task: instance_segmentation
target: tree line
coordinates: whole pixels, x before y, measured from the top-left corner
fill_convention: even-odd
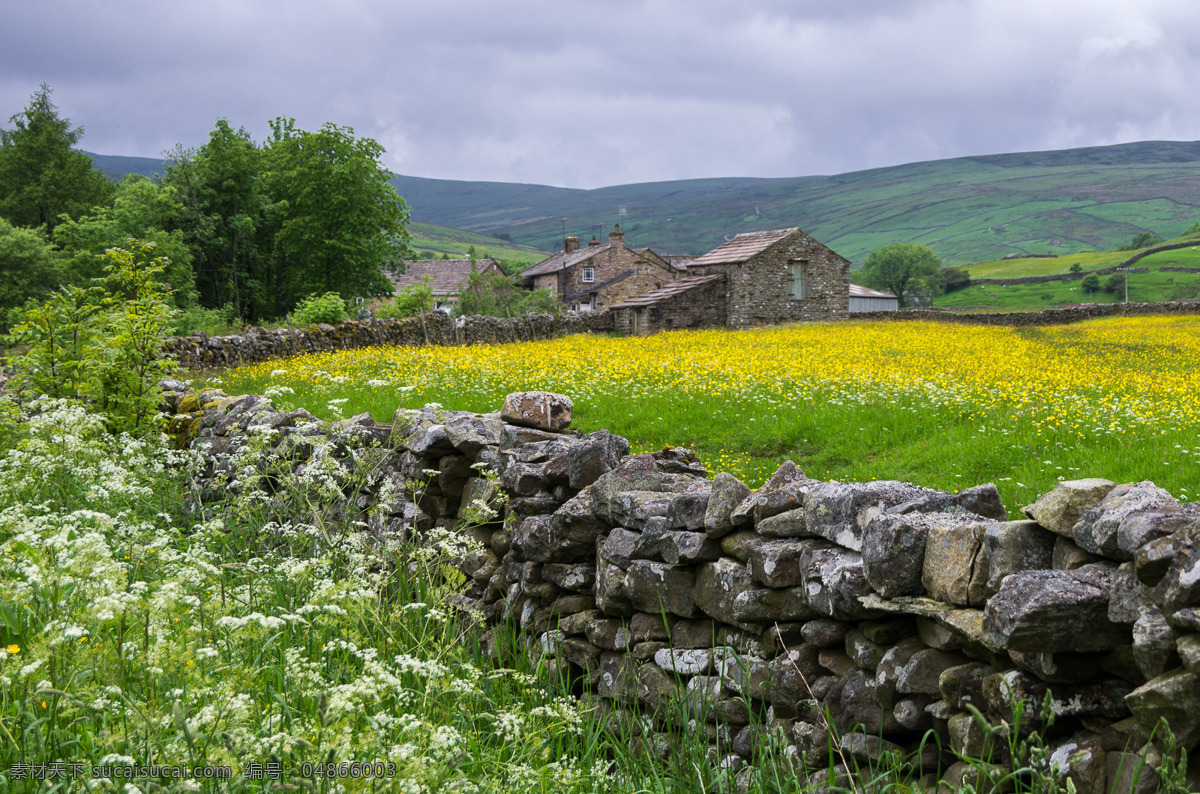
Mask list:
[[[383,270],[401,269],[408,254],[408,207],[389,182],[391,175],[380,160],[384,149],[372,139],[355,136],[351,128],[328,123],[315,131],[304,131],[286,116],[271,121],[269,138],[259,143],[221,118],[205,144],[195,149],[178,146],[168,154],[160,179],[131,175],[114,184],[95,169],[90,156],[75,148],[83,134],[51,102],[51,89],[43,83],[22,112],[10,117],[11,129],[0,130],[0,320],[7,328],[17,323],[23,309],[65,285],[88,285],[104,275],[106,250],[127,247],[129,239],[151,244],[165,265],[160,276],[186,329],[188,321],[201,325],[217,316],[249,323],[279,319],[310,294],[335,292],[345,298],[391,295],[393,289]]]

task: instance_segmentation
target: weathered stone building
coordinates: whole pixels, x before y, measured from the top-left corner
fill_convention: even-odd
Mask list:
[[[658,291],[613,305],[615,328],[625,333],[646,333],[672,329],[724,325],[735,329],[787,322],[832,319],[848,315],[850,298],[849,261],[796,228],[741,234],[687,263],[687,278]]]
[[[660,289],[629,299],[612,307],[614,330],[626,335],[637,335],[655,331],[724,326],[727,318],[726,293],[726,280],[723,272],[700,276],[691,276],[674,281]]]
[[[564,250],[521,272],[528,289],[548,289],[565,303],[569,311],[601,311],[628,298],[658,289],[682,275],[683,270],[671,264],[648,248],[635,249],[625,246],[624,235],[619,226],[614,226],[606,244],[601,244],[594,237],[588,247],[580,248],[578,236],[565,237]]]
[[[741,234],[687,264],[689,276],[699,276],[723,273],[726,277],[727,300],[726,323],[730,328],[745,328],[785,322],[833,319],[846,316],[849,309],[849,261],[797,228]]]

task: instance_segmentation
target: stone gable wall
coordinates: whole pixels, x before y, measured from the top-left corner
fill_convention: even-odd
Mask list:
[[[499,413],[482,415],[443,410],[398,410],[391,425],[377,424],[366,414],[323,427],[302,411],[281,414],[264,397],[186,393],[182,384],[167,384],[172,432],[212,462],[208,493],[220,494],[223,473],[254,427],[267,427],[289,466],[303,467],[319,433],[335,438],[339,461],[369,460],[403,496],[382,498],[381,491],[347,493],[343,509],[360,515],[370,533],[407,535],[451,525],[475,504],[495,505],[496,518],[469,531],[480,547],[458,562],[470,585],[460,605],[517,629],[548,666],[580,681],[601,718],[619,709],[643,716],[645,750],[664,745],[666,730],[683,712],[696,722],[688,731],[729,765],[751,764],[770,733],[827,775],[831,743],[843,757],[867,761],[886,751],[913,752],[914,776],[929,791],[938,777],[960,786],[973,772],[957,754],[982,755],[986,736],[972,708],[993,726],[1011,725],[1013,700],[1023,705],[1022,728],[1046,729],[1047,754],[1079,792],[1154,791],[1152,764],[1136,789],[1127,777],[1160,750],[1150,733],[1164,718],[1182,749],[1196,750],[1200,736],[1200,503],[1181,504],[1150,482],[1120,484],[1098,479],[1062,482],[1012,521],[992,484],[949,493],[893,481],[846,483],[813,480],[787,462],[757,491],[724,472],[711,479],[693,454],[679,448],[631,456],[628,441],[602,430],[584,435],[569,430],[571,401],[542,393],[511,395]],[[1056,714],[1053,727],[1041,723],[1043,701]],[[418,494],[406,487],[438,471]]]
[[[846,317],[849,311],[849,263],[830,249],[802,232],[797,232],[743,263],[705,266],[689,268],[689,274],[702,275],[720,271],[726,274],[728,285],[727,325],[735,329],[789,322],[838,319]],[[789,263],[796,259],[808,261],[808,299],[795,299],[789,296]]]

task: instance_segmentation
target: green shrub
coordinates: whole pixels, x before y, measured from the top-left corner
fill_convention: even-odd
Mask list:
[[[1120,292],[1124,288],[1126,276],[1120,273],[1111,273],[1105,280],[1103,284],[1104,291],[1112,293]]]
[[[150,258],[155,244],[130,239],[127,249],[110,249],[102,257],[107,263],[99,286],[86,289],[69,285],[55,292],[41,306],[34,305],[24,311],[8,340],[27,349],[13,358],[15,387],[26,397],[44,396],[87,402],[103,416],[110,430],[145,435],[158,430],[159,381],[175,373],[177,364],[162,352],[169,334],[172,309],[167,301],[170,293],[157,278],[164,272],[165,258]]]
[[[1081,281],[1081,286],[1084,291],[1089,294],[1093,293],[1101,288],[1099,277],[1094,272],[1084,277]]]
[[[402,289],[393,300],[385,302],[375,310],[375,316],[381,319],[396,319],[418,315],[432,311],[433,305],[433,292],[430,275],[426,275],[420,284],[411,284]]]
[[[298,326],[309,326],[321,323],[335,324],[349,319],[349,315],[346,309],[345,303],[339,294],[332,291],[318,297],[315,293],[305,298],[301,299],[292,313],[292,323]]]
[[[220,336],[235,333],[241,328],[237,321],[235,306],[229,305],[216,309],[208,309],[193,305],[178,313],[171,322],[171,334],[185,336],[202,332],[211,336]]]
[[[968,287],[971,279],[968,272],[958,267],[945,267],[940,272],[940,276],[943,292],[950,292]]]

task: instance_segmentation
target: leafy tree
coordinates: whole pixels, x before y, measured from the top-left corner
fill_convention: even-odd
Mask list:
[[[950,292],[968,287],[971,279],[968,272],[958,267],[945,267],[940,272],[940,279],[942,291],[946,292]]]
[[[5,219],[0,218],[0,322],[7,328],[10,323],[4,318],[30,299],[41,299],[58,286],[61,278],[60,259],[40,229],[15,227]]]
[[[1133,236],[1129,243],[1120,250],[1136,250],[1156,245],[1163,242],[1162,239],[1152,232],[1146,231]]]
[[[432,311],[434,303],[433,296],[432,279],[430,275],[426,274],[420,283],[410,284],[400,290],[393,300],[384,303],[376,312],[376,316],[382,319],[395,319],[414,316]]]
[[[107,204],[112,198],[115,186],[95,169],[91,157],[73,147],[83,135],[83,127],[71,128],[70,120],[61,117],[50,99],[51,89],[44,82],[33,95],[25,111],[11,116],[12,130],[0,130],[0,216],[17,226],[44,227],[51,232],[58,223],[60,215],[78,217],[94,207]]]
[[[1090,273],[1081,279],[1081,286],[1084,291],[1090,295],[1101,288],[1099,277],[1094,273]]]
[[[940,260],[927,246],[911,243],[891,243],[874,250],[868,256],[862,268],[863,277],[867,287],[887,290],[898,296],[900,306],[905,306],[906,292],[919,291],[937,292],[941,287],[939,278]]]
[[[112,249],[103,255],[108,264],[99,286],[85,288],[69,285],[55,292],[42,304],[27,308],[9,341],[28,347],[25,353],[14,358],[14,386],[22,392],[90,402],[105,418],[110,429],[142,435],[158,430],[157,409],[162,397],[157,386],[161,379],[174,373],[177,365],[163,353],[172,313],[160,276],[165,263],[161,257],[152,258],[153,244],[130,240],[126,249]]]
[[[1200,235],[1200,221],[1196,221],[1185,233],[1186,235],[1191,236],[1196,235]]]
[[[285,315],[306,295],[338,292],[343,299],[389,294],[392,288],[381,268],[397,269],[408,258],[407,207],[388,181],[392,175],[378,162],[383,150],[373,139],[355,138],[351,129],[328,124],[315,133],[298,130],[292,119],[280,118],[272,122],[272,137],[261,146],[254,143],[244,129],[234,130],[227,121],[219,119],[206,144],[193,152],[179,147],[171,155],[164,182],[176,190],[183,209],[178,224],[193,255],[199,304],[209,309],[232,305],[240,317],[253,322]]]
[[[1077,274],[1082,272],[1082,266],[1080,262],[1076,262],[1071,265],[1069,269],[1069,273],[1073,274]]]
[[[1103,284],[1103,290],[1112,293],[1117,293],[1124,289],[1126,274],[1118,273],[1111,273],[1105,280]]]
[[[94,212],[81,218],[65,220],[54,229],[54,239],[66,258],[66,281],[80,285],[102,276],[106,261],[103,254],[110,249],[123,247],[131,237],[153,245],[156,255],[162,259],[164,269],[160,276],[176,307],[183,309],[195,304],[194,278],[191,249],[184,242],[182,231],[176,229],[182,209],[173,186],[160,186],[142,175],[129,175],[119,185],[112,207],[96,207]]]
[[[253,320],[278,315],[266,308],[271,304],[266,267],[270,259],[271,237],[278,226],[277,207],[266,191],[268,161],[265,152],[256,145],[244,129],[234,130],[226,119],[219,119],[206,144],[194,151],[178,147],[170,155],[164,183],[177,191],[181,205],[180,227],[193,254],[199,304],[211,308],[232,305],[240,316]]]
[[[393,252],[393,239],[407,240],[408,208],[388,180],[392,177],[379,160],[384,148],[369,138],[354,138],[352,129],[326,123],[317,133],[297,130],[292,119],[279,118],[272,122],[273,135],[269,142],[270,190],[278,202],[279,224],[273,240],[271,279],[267,286],[277,305],[290,306],[299,295],[320,290],[339,292],[343,297],[388,295],[393,287],[380,268]]]
[[[482,274],[473,261],[470,274],[458,301],[456,313],[461,316],[475,315],[510,316],[528,313],[558,313],[561,307],[559,301],[547,290],[528,291],[518,286],[512,277],[497,273]]]
[[[104,254],[106,265],[102,285],[105,291],[100,327],[102,337],[92,394],[99,410],[113,431],[143,434],[157,429],[158,407],[162,400],[158,382],[176,372],[177,363],[162,352],[169,334],[173,311],[168,301],[169,292],[162,282],[162,275],[169,264],[163,257],[152,257],[156,245],[152,243],[129,239],[127,249],[111,249]]]

